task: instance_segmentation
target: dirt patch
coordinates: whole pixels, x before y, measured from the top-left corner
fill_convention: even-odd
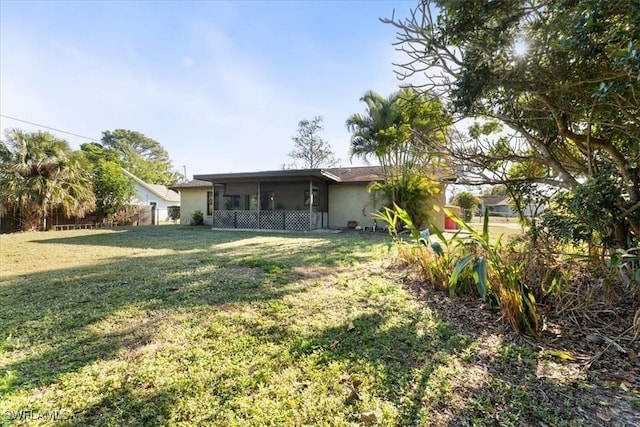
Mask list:
[[[537,340],[517,335],[502,321],[499,309],[491,308],[469,296],[457,296],[451,300],[445,292],[435,290],[424,284],[401,279],[402,272],[388,270],[391,279],[402,284],[407,290],[449,324],[455,330],[472,338],[478,344],[470,357],[462,361],[463,367],[451,385],[463,399],[456,409],[449,403],[432,409],[449,420],[439,419],[433,421],[450,425],[471,425],[474,418],[486,419],[489,414],[498,426],[516,400],[536,402],[546,408],[554,408],[561,425],[628,426],[640,426],[640,364],[637,357],[640,347],[638,340],[630,342],[633,334],[620,337],[623,327],[602,329],[584,329],[568,323],[549,323],[541,339]],[[547,425],[536,421],[535,405],[531,405],[531,426]],[[633,313],[626,319],[616,318],[616,324],[625,325],[633,324]],[[514,399],[502,401],[496,396],[514,395]],[[619,345],[611,344],[611,338],[617,338]]]

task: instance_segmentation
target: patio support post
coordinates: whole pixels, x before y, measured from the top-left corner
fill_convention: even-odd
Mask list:
[[[313,195],[313,181],[314,180],[310,179],[309,184],[309,231],[313,230],[312,229],[312,222],[313,202],[314,204]]]
[[[260,181],[258,181],[257,186],[257,229],[260,229],[260,221],[261,203],[261,185]]]
[[[212,182],[212,192],[211,207],[212,219],[212,223],[211,228],[214,229],[215,227],[215,182]]]

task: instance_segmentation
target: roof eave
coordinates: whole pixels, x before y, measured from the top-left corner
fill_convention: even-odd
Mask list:
[[[175,200],[166,197],[144,181],[139,178],[130,172],[123,168],[121,169],[126,176],[134,180],[138,184],[147,190],[165,201],[170,202],[176,202]],[[164,187],[170,190],[172,188]]]
[[[288,169],[290,170],[250,172],[246,172],[223,174],[216,174],[194,175],[194,179],[211,182],[221,182],[230,181],[243,182],[261,180],[269,180],[304,179],[318,179],[326,181],[332,181],[339,182],[340,178],[322,169]]]

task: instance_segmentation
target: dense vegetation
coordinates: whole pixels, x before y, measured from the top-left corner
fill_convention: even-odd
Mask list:
[[[6,132],[5,139],[0,142],[0,196],[1,216],[13,217],[19,230],[47,229],[49,217],[54,211],[68,217],[83,218],[88,212],[94,215],[101,221],[120,221],[131,213],[129,208],[134,191],[133,184],[123,173],[123,168],[149,183],[173,184],[182,177],[171,170],[171,163],[165,149],[157,142],[137,132],[122,130],[104,132],[103,143],[83,143],[80,150],[72,150],[67,142],[43,131],[30,132],[14,129]]]
[[[554,218],[545,224],[554,237],[613,248],[629,249],[638,245],[640,230],[640,109],[637,95],[640,85],[640,3],[623,0],[566,0],[536,1],[522,0],[488,1],[424,0],[405,18],[384,19],[398,29],[397,46],[409,56],[407,62],[398,66],[399,73],[408,79],[420,76],[420,88],[447,100],[447,108],[457,119],[472,118],[490,121],[466,135],[452,135],[443,143],[430,146],[432,150],[446,153],[459,164],[467,182],[514,183],[524,193],[543,188],[547,195],[556,188],[561,190],[548,214]],[[490,138],[486,136],[497,129],[493,121],[511,130],[511,134]],[[568,223],[585,231],[571,237],[566,231]]]
[[[46,132],[27,133],[16,129],[6,133],[6,141],[0,142],[0,203],[4,208],[4,214],[14,211],[18,213],[21,228],[25,230],[47,228],[47,215],[55,209],[61,209],[65,215],[83,215],[95,207],[95,197],[92,191],[90,176],[84,168],[82,154],[71,150],[67,142],[59,139]]]
[[[430,149],[432,145],[443,142],[451,124],[450,118],[443,108],[443,104],[435,97],[409,89],[402,89],[386,97],[369,90],[360,100],[366,104],[366,114],[353,114],[346,121],[347,128],[351,131],[351,155],[366,160],[375,159],[383,169],[383,181],[374,183],[370,188],[373,198],[389,208],[395,204],[407,210],[415,224],[428,224],[430,207],[434,198],[440,191],[439,182],[447,178],[448,167],[441,154]]]
[[[458,174],[458,183],[501,185],[529,233],[517,242],[491,241],[486,228],[479,234],[455,217],[463,233],[447,239],[431,224],[440,241],[432,242],[419,231],[426,228],[406,206],[398,203],[382,212],[400,246],[402,258],[436,288],[446,287],[452,295],[465,290],[501,307],[503,315],[518,331],[540,337],[544,324],[539,310],[543,307],[547,315],[563,317],[570,311],[574,327],[612,325],[604,311],[614,314],[627,331],[616,339],[635,346],[640,328],[640,111],[637,95],[640,88],[640,3],[624,1],[572,0],[535,1],[513,0],[495,2],[486,1],[424,0],[404,18],[382,19],[397,28],[397,47],[408,59],[396,67],[406,84],[419,81],[414,90],[404,89],[416,99],[440,100],[442,114],[452,123],[466,119],[475,121],[466,133],[445,123],[435,132],[424,133],[410,121],[402,141],[421,157],[435,156]],[[355,131],[352,145],[355,154],[363,146],[360,129],[367,129],[351,118]],[[396,233],[403,225],[414,231],[411,250]],[[544,213],[535,218],[525,217],[525,207],[544,205]],[[388,101],[396,110],[408,107]]]

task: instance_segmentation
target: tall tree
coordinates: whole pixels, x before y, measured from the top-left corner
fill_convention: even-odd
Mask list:
[[[411,89],[403,89],[385,98],[374,91],[367,91],[360,100],[366,104],[366,115],[354,114],[347,119],[346,126],[352,132],[351,143],[351,155],[365,159],[373,156],[378,160],[387,175],[392,175],[404,169],[418,174],[430,163],[441,163],[445,160],[440,157],[440,153],[431,151],[430,147],[436,141],[442,142],[451,123],[440,102],[437,98],[423,94]]]
[[[95,198],[92,191],[92,185],[82,162],[82,156],[72,151],[66,141],[55,138],[51,133],[39,131],[28,133],[18,129],[7,131],[5,141],[0,142],[1,161],[0,166],[0,197],[6,205],[13,207],[20,211],[21,229],[26,230],[47,228],[47,216],[55,209],[59,208],[66,216],[77,215],[81,216],[95,206]]]
[[[463,192],[456,193],[451,200],[451,203],[461,208],[463,212],[463,219],[466,221],[470,221],[472,216],[473,210],[482,203],[481,199],[477,196],[471,193],[466,191],[461,191]]]
[[[502,140],[471,141],[463,139],[449,145],[450,155],[466,163],[471,171],[480,172],[501,162],[515,163],[530,162],[540,164],[544,172],[518,179],[562,188],[572,193],[578,191],[585,181],[599,179],[603,173],[614,175],[600,184],[611,184],[610,193],[619,195],[606,200],[606,206],[591,205],[592,209],[606,209],[608,223],[597,231],[615,246],[627,247],[629,236],[640,236],[640,102],[637,96],[640,86],[640,3],[624,0],[516,0],[494,1],[422,0],[406,19],[383,19],[397,28],[397,47],[408,55],[406,63],[398,64],[398,71],[404,78],[419,74],[426,80],[421,87],[441,95],[461,117],[482,117],[498,120],[514,132],[514,139],[505,144]],[[597,197],[586,197],[583,202],[596,201]]]
[[[297,134],[292,137],[294,144],[294,150],[287,155],[293,159],[297,159],[302,160],[305,168],[314,169],[322,167],[332,167],[337,165],[339,160],[334,157],[334,154],[328,142],[317,134],[324,129],[322,116],[316,116],[311,120],[303,119],[298,124]]]
[[[352,134],[351,141],[351,155],[367,160],[370,156],[376,158],[379,162],[386,174],[393,165],[391,158],[391,147],[400,146],[409,140],[409,129],[404,125],[404,134],[398,135],[402,126],[397,92],[386,98],[373,91],[368,91],[359,99],[367,105],[365,115],[355,113],[347,119],[346,126]]]
[[[172,164],[168,153],[162,145],[156,141],[138,132],[129,130],[117,129],[112,132],[108,131],[103,132],[102,145],[104,148],[111,149],[117,152],[124,168],[146,182],[154,184],[172,185],[180,181],[182,178],[181,174],[172,171]]]
[[[124,175],[118,155],[114,150],[104,148],[99,144],[93,143],[81,144],[81,150],[89,161],[91,165],[91,176],[93,183],[94,192],[96,199],[96,208],[95,212],[101,219],[112,220],[115,216],[121,212],[125,212],[135,194],[135,190],[133,184],[129,178]]]
[[[445,158],[429,148],[434,145],[434,141],[442,141],[450,123],[439,100],[411,89],[403,89],[385,98],[374,91],[368,91],[360,100],[366,104],[366,114],[354,114],[347,119],[346,126],[352,132],[351,143],[351,155],[367,159],[374,156],[382,167],[386,182],[377,185],[373,188],[384,195],[389,205],[396,204],[409,212],[415,224],[419,225],[426,220],[426,202],[434,196],[437,188],[433,179],[435,168],[442,169]]]

